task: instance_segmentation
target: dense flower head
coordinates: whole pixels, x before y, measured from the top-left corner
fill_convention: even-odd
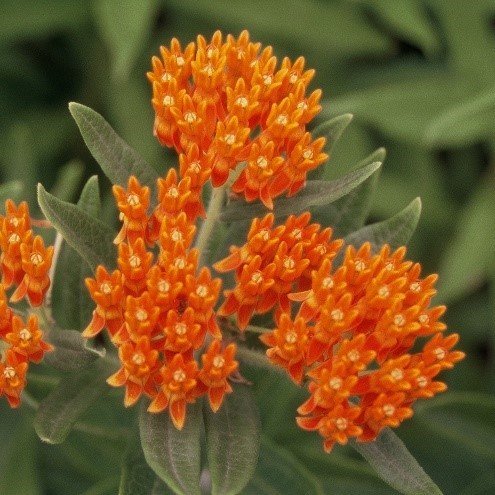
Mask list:
[[[16,286],[9,300],[14,303],[26,297],[31,306],[40,306],[50,285],[49,273],[53,255],[53,246],[45,247],[42,237],[34,235],[28,206],[26,202],[21,202],[18,206],[9,198],[5,204],[5,215],[0,217],[0,267],[2,278],[0,286],[0,396],[5,396],[10,406],[15,408],[20,405],[22,392],[26,385],[26,374],[31,362],[38,363],[42,360],[45,353],[53,349],[45,340],[37,316],[33,314],[29,315],[26,320],[18,314],[10,307],[6,290]]]
[[[221,186],[241,162],[247,162],[232,186],[233,192],[243,195],[248,202],[259,198],[269,208],[273,208],[273,198],[285,193],[293,196],[305,183],[307,173],[326,161],[329,156],[324,152],[325,138],[314,139],[305,127],[320,111],[321,90],[307,92],[315,70],[305,70],[305,60],[301,56],[293,62],[285,57],[279,65],[271,46],[262,48],[261,44],[250,41],[248,32],[243,30],[237,39],[230,34],[225,37],[217,30],[209,41],[199,34],[196,41],[183,48],[177,39],[173,38],[169,48],[161,46],[160,57],[152,57],[152,71],[147,74],[153,88],[152,102],[155,112],[154,134],[163,145],[174,148],[179,154],[181,177],[190,177],[192,184],[191,198],[187,202],[190,213],[202,214],[203,210],[198,190],[209,178],[214,186]]]
[[[127,189],[115,185],[113,189],[123,226],[114,242],[118,245],[117,269],[111,272],[101,265],[97,267],[94,278],[86,278],[86,285],[96,305],[92,319],[82,334],[87,338],[93,337],[106,328],[113,343],[117,347],[121,366],[107,381],[112,386],[125,386],[124,405],[130,406],[136,403],[143,394],[151,398],[150,413],[168,409],[176,428],[182,428],[186,415],[186,405],[202,395],[208,395],[213,410],[221,406],[224,395],[233,391],[226,380],[238,368],[234,357],[236,348],[235,343],[225,346],[216,319],[215,307],[219,296],[221,281],[212,277],[209,268],[198,266],[199,251],[192,247],[196,233],[196,213],[189,215],[186,206],[191,194],[191,180],[188,176],[179,180],[174,168],[157,181],[158,205],[150,211],[149,188],[141,185],[136,177],[130,176]],[[210,358],[211,351],[210,340],[218,356],[225,356],[225,363],[219,376],[212,374]]]

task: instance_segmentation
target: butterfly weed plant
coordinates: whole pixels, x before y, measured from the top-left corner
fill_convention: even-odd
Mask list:
[[[98,177],[90,178],[77,205],[68,203],[38,187],[38,202],[45,219],[32,219],[27,204],[7,199],[0,225],[2,284],[0,292],[0,394],[13,409],[22,406],[35,410],[34,427],[42,441],[61,444],[74,427],[90,435],[120,432],[128,453],[114,462],[122,465],[119,494],[175,493],[184,495],[262,493],[256,467],[268,460],[259,454],[262,429],[249,372],[257,368],[285,373],[305,397],[285,420],[322,439],[320,448],[332,456],[339,445],[352,444],[390,486],[405,494],[436,494],[442,493],[391,430],[413,415],[415,404],[448,389],[441,375],[465,356],[456,348],[458,334],[448,334],[442,316],[447,308],[432,303],[437,275],[423,273],[420,264],[408,259],[405,247],[415,228],[422,208],[418,198],[389,220],[365,226],[341,239],[333,234],[332,219],[336,215],[363,215],[364,202],[348,200],[372,195],[385,150],[377,150],[350,173],[332,181],[318,179],[321,167],[331,167],[330,150],[352,118],[348,113],[314,127],[313,120],[320,112],[321,89],[309,90],[314,71],[305,67],[305,58],[276,60],[271,47],[251,41],[246,30],[237,37],[216,32],[210,40],[200,35],[185,47],[175,38],[153,58],[149,74],[155,117],[153,133],[161,144],[176,151],[176,163],[152,167],[127,145],[98,113],[76,102],[68,106],[87,146],[111,183],[121,229],[117,232],[101,219]],[[124,407],[139,411],[123,426],[111,422],[85,426],[79,418],[107,392],[113,395],[108,407]],[[70,297],[74,292],[83,305],[90,297],[92,310],[80,328],[65,329],[52,313],[53,297]],[[39,362],[56,377],[49,393],[40,397],[29,390]],[[42,234],[56,229],[55,246],[46,246]],[[268,400],[284,401],[274,383]],[[304,493],[323,493],[320,485]]]

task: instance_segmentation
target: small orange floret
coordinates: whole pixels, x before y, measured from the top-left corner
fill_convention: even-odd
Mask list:
[[[6,354],[5,362],[0,362],[0,396],[5,395],[11,407],[16,409],[20,404],[20,396],[26,384],[26,374],[28,367],[28,363],[24,358],[20,357],[13,351],[9,349]]]

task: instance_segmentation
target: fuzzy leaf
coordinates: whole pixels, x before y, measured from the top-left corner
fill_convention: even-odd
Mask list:
[[[54,351],[48,353],[45,357],[45,362],[50,366],[64,372],[73,372],[80,371],[86,368],[96,360],[105,356],[106,353],[105,348],[93,348],[89,342],[81,336],[80,332],[73,330],[68,330],[56,329],[49,332],[49,342],[55,347]]]
[[[252,391],[245,385],[239,385],[234,389],[233,393],[226,396],[220,410],[214,414],[205,400],[204,412],[206,432],[207,456],[212,485],[212,495],[234,495],[240,493],[251,478],[255,470],[258,460],[261,430],[259,412]]]
[[[353,119],[353,115],[349,113],[340,115],[324,122],[315,128],[312,133],[315,136],[321,136],[326,137],[327,141],[325,147],[325,152],[330,155],[335,144],[340,138],[347,127]]]
[[[79,189],[84,173],[84,164],[77,160],[72,160],[62,167],[58,173],[56,181],[50,192],[55,196],[62,200],[69,202],[75,200],[75,195]]]
[[[401,440],[387,427],[379,436],[375,441],[367,443],[352,442],[352,446],[362,455],[375,470],[384,481],[404,495],[442,495],[441,491],[438,487],[424,471],[407,449]]]
[[[318,180],[308,181],[304,189],[296,197],[284,198],[280,198],[274,202],[274,212],[277,217],[282,217],[291,214],[298,214],[311,208],[330,204],[347,194],[358,186],[377,170],[381,167],[381,163],[375,162],[333,181]],[[264,205],[258,202],[250,204],[239,204],[239,201],[232,201],[224,211],[220,217],[221,220],[227,222],[249,219],[266,214],[268,211]]]
[[[42,441],[54,444],[63,443],[78,418],[108,389],[106,378],[109,374],[110,370],[108,365],[101,362],[89,369],[69,375],[63,378],[49,395],[40,403],[34,422],[35,430]]]
[[[155,191],[155,182],[159,175],[155,169],[151,166],[115,132],[106,120],[99,114],[90,108],[72,101],[69,105],[69,109],[89,150],[104,172],[113,184],[117,184],[126,187],[130,175],[136,176],[141,183],[150,187],[151,191]]]
[[[38,202],[45,216],[62,235],[69,245],[73,247],[89,264],[93,269],[99,264],[103,264],[108,268],[114,267],[116,258],[116,248],[113,243],[115,236],[113,230],[97,219],[84,212],[80,207],[60,200],[49,193],[39,183],[38,188]]]
[[[179,495],[200,495],[201,451],[201,444],[200,439],[203,421],[200,403],[188,406],[186,422],[182,431],[177,430],[171,420],[168,411],[158,414],[147,413],[145,404],[141,407],[139,423],[141,442],[146,461],[156,474]]]
[[[353,233],[345,237],[346,243],[359,247],[365,242],[370,241],[374,250],[379,250],[382,245],[387,243],[394,249],[407,244],[415,230],[418,223],[421,212],[421,202],[420,198],[416,198],[403,210],[391,218],[383,221],[368,225]]]

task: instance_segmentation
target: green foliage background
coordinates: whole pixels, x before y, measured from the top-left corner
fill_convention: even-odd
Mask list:
[[[428,473],[448,495],[487,495],[495,492],[495,0],[272,0],[268,1],[162,0],[3,0],[0,13],[0,170],[2,182],[21,180],[25,187],[23,192],[35,209],[35,184],[40,181],[59,198],[76,201],[85,178],[98,172],[67,109],[67,101],[76,100],[102,113],[120,135],[161,172],[175,163],[173,155],[159,146],[152,135],[153,114],[146,75],[152,55],[174,35],[186,43],[198,33],[209,35],[217,28],[234,34],[247,27],[254,39],[273,45],[277,56],[306,56],[308,66],[317,70],[314,86],[324,89],[323,119],[351,111],[356,117],[338,143],[325,173],[326,178],[337,178],[378,147],[385,146],[388,153],[374,198],[371,221],[387,218],[401,210],[417,195],[423,199],[423,214],[410,246],[410,256],[422,262],[426,270],[440,272],[438,302],[449,304],[446,320],[451,330],[461,333],[461,347],[469,357],[444,377],[451,388],[447,394],[418,407],[414,419],[403,425],[398,433]],[[118,435],[107,442],[96,441],[85,431],[72,432],[67,443],[57,447],[39,444],[28,417],[0,407],[0,494],[110,494],[118,491],[122,448]],[[270,469],[282,479],[290,470],[318,487],[310,493],[383,495],[397,493],[382,483],[369,467],[349,449],[337,448],[329,457],[320,453],[320,439],[299,431],[291,424],[298,398],[283,378],[252,376],[262,413],[266,448],[261,469]],[[88,414],[96,423],[122,429],[131,419],[128,413],[117,409],[111,419],[103,400]],[[281,494],[304,493],[302,488],[289,484]],[[109,219],[114,213],[107,195],[102,200]],[[265,493],[251,486],[249,493]]]

